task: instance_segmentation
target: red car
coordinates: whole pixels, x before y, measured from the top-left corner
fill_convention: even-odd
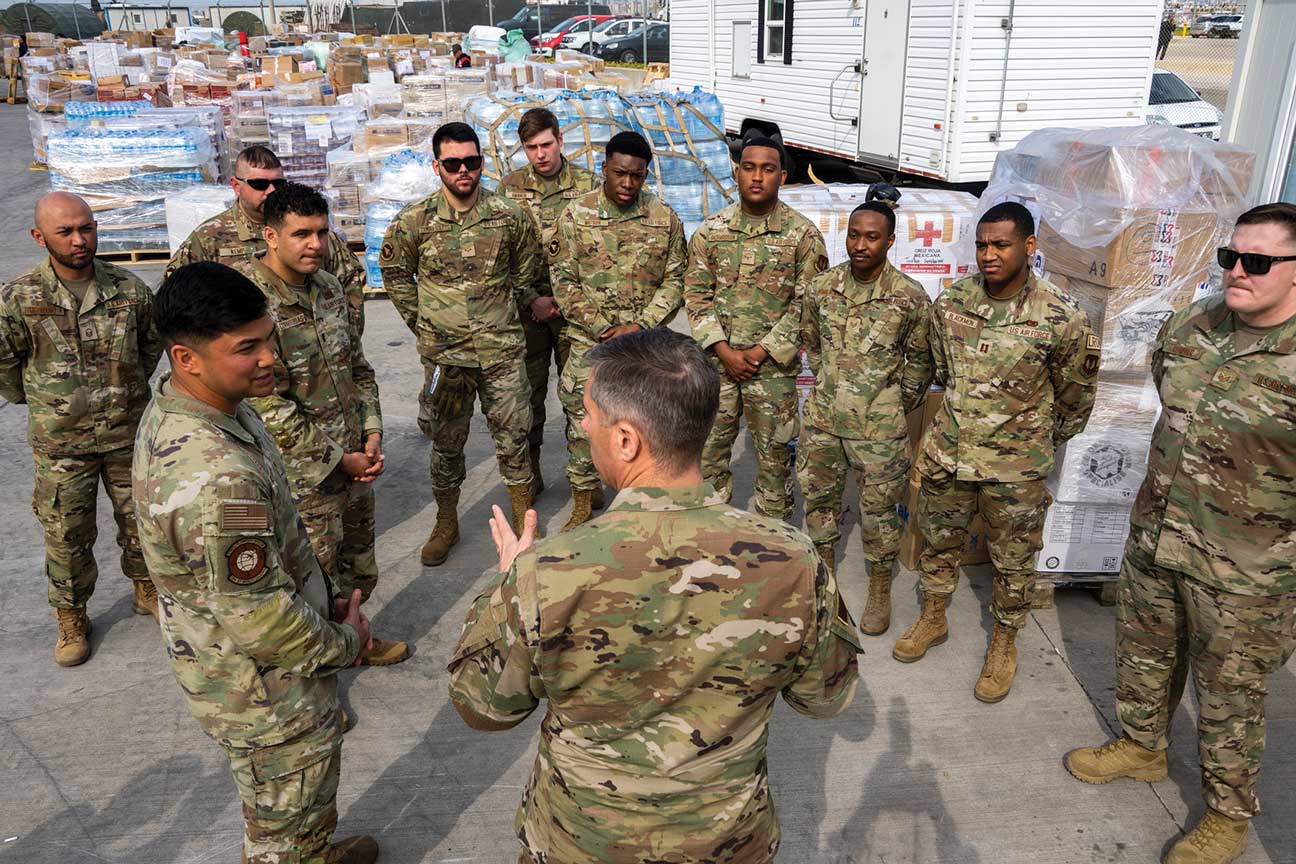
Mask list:
[[[567,19],[530,40],[534,51],[544,54],[552,54],[560,45],[563,37],[578,26],[590,29],[605,21],[612,19],[613,15],[578,15]]]

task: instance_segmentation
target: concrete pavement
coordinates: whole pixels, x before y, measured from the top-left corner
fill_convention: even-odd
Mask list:
[[[990,630],[988,571],[974,567],[951,604],[951,641],[912,667],[891,660],[889,646],[916,614],[912,572],[899,576],[893,632],[865,642],[860,692],[847,712],[833,721],[813,722],[780,705],[774,715],[769,760],[776,805],[785,832],[781,863],[1068,864],[1153,861],[1202,809],[1189,705],[1177,714],[1170,778],[1158,785],[1123,783],[1091,788],[1068,777],[1059,760],[1071,747],[1101,743],[1113,734],[1113,614],[1084,591],[1059,591],[1056,609],[1036,612],[1020,638],[1021,670],[1013,695],[997,707],[979,704],[971,695]],[[0,506],[0,755],[0,862],[159,864],[238,861],[241,816],[225,760],[189,714],[171,675],[155,624],[130,610],[129,584],[120,573],[106,501],[100,507],[100,583],[91,605],[94,656],[83,666],[65,670],[53,664],[54,617],[45,600],[40,530],[29,508],[32,473],[22,406],[1,406]],[[344,673],[343,700],[359,723],[346,739],[339,804],[341,834],[373,833],[383,846],[383,862],[506,862],[517,857],[511,822],[533,759],[536,717],[511,732],[487,734],[467,730],[448,703],[445,665],[472,597],[486,584],[494,556],[486,526],[490,504],[508,505],[483,421],[475,417],[461,504],[463,538],[442,568],[422,568],[416,555],[435,514],[427,475],[428,446],[415,425],[415,395],[422,379],[411,337],[386,301],[369,302],[365,349],[378,374],[387,428],[388,471],[378,485],[378,558],[383,575],[367,611],[382,635],[410,640],[416,654],[401,666]],[[1296,861],[1296,685],[1290,667],[1271,678],[1269,751],[1259,786],[1267,812],[1256,822],[1244,864]],[[40,257],[24,232],[45,176],[24,170],[30,157],[23,110],[0,106],[0,162],[9,200],[0,220],[10,242],[0,246],[0,279],[11,278]],[[567,509],[561,413],[551,392],[540,516],[551,532],[563,524]],[[851,610],[861,610],[866,590],[856,521],[852,512],[840,552],[843,590]],[[754,467],[750,451],[739,444],[737,499],[749,497]],[[154,284],[161,268],[138,268]]]

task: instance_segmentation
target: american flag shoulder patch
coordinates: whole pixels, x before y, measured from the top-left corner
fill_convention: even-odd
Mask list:
[[[220,529],[224,531],[264,531],[269,529],[269,507],[265,502],[237,500],[221,501],[220,520]]]

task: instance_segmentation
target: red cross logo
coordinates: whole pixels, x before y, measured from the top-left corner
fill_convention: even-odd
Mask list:
[[[912,232],[912,240],[922,240],[922,246],[930,248],[934,241],[943,237],[943,229],[937,229],[932,221],[927,221],[923,223],[923,228]]]

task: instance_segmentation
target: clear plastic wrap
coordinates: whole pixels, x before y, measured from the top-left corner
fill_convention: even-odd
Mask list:
[[[365,262],[368,286],[381,289],[383,282],[381,272],[378,266],[378,257],[387,228],[396,215],[405,205],[438,191],[441,185],[433,164],[434,160],[430,151],[404,149],[392,154],[386,158],[375,182],[365,189],[365,197],[370,201],[365,212],[364,240],[366,249]]]
[[[1160,409],[1159,398],[1150,377],[1144,379],[1101,376],[1094,408],[1086,428],[1059,449],[1055,467],[1045,484],[1056,501],[1066,503],[1109,504],[1131,505],[1144,479],[1152,434]]]
[[[29,109],[27,113],[32,143],[34,162],[39,165],[45,164],[47,160],[47,150],[48,140],[51,135],[67,128],[66,117],[61,113],[53,113],[37,110],[35,106],[29,103]]]
[[[344,106],[288,106],[267,108],[266,114],[270,145],[282,162],[286,176],[293,180],[318,188],[323,186],[327,177],[327,153],[350,142],[356,131],[360,116],[356,109]]]
[[[95,83],[88,79],[77,79],[64,74],[54,73],[26,73],[25,78],[26,92],[29,105],[36,112],[62,114],[67,104],[78,103],[94,103],[97,95]]]
[[[401,80],[401,98],[406,116],[422,117],[440,122],[444,120],[447,110],[447,89],[445,76],[441,74],[407,76]]]
[[[232,188],[224,185],[198,185],[166,195],[164,207],[169,249],[172,255],[199,225],[227,209],[233,201],[235,196]]]

